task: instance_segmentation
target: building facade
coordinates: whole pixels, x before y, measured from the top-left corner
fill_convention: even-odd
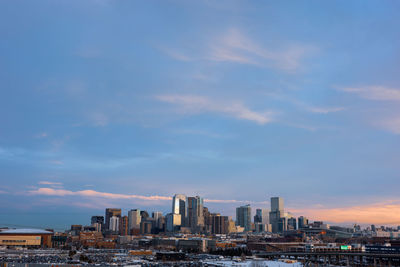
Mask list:
[[[251,225],[251,208],[249,204],[244,206],[238,207],[236,209],[236,225],[243,227],[244,227],[244,231],[250,231],[252,230]]]
[[[121,217],[121,209],[113,208],[107,208],[105,214],[105,230],[110,230],[110,221],[111,217],[115,216],[116,217]]]

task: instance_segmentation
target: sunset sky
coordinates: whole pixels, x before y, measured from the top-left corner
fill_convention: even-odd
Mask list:
[[[90,224],[90,215],[103,215],[106,207],[121,207],[124,212],[133,208],[170,212],[171,198],[175,193],[203,196],[210,210],[232,216],[237,206],[249,203],[255,208],[269,208],[269,197],[283,196],[287,211],[336,224],[400,224],[400,1],[347,1],[196,1],[174,0],[168,1],[66,0],[0,1],[0,226],[52,227],[62,229],[73,223]]]

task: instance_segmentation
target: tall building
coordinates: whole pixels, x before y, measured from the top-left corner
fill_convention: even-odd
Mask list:
[[[154,220],[154,228],[156,233],[161,232],[159,231],[163,230],[163,225],[165,220],[164,219],[164,215],[163,217],[162,212],[157,211],[152,213],[152,217]]]
[[[129,235],[128,217],[129,216],[123,216],[122,218],[121,216],[119,231],[121,236],[124,236]]]
[[[102,224],[104,224],[104,216],[92,216],[91,219],[91,224],[97,223]]]
[[[254,223],[269,224],[269,210],[267,209],[256,209],[256,215],[254,217]]]
[[[110,225],[110,220],[112,217],[116,217],[120,218],[121,216],[121,209],[113,208],[107,208],[105,212],[105,230],[111,230]]]
[[[101,232],[103,230],[104,226],[104,216],[92,216],[91,219],[91,226],[95,227],[95,228],[97,232]]]
[[[141,215],[141,211],[138,209],[133,209],[128,212],[128,223],[129,233],[131,233],[133,229],[140,229]]]
[[[115,234],[119,233],[120,219],[121,217],[116,216],[112,216],[110,219],[109,228],[108,230],[112,231]]]
[[[211,221],[211,233],[214,234],[228,234],[229,232],[229,217],[227,216],[222,216],[219,214],[212,214],[210,215]]]
[[[141,211],[140,212],[141,220],[144,220],[150,217],[148,212],[144,210],[143,210]]]
[[[271,206],[271,210],[269,214],[269,220],[272,227],[272,232],[275,233],[282,232],[286,227],[287,220],[286,219],[282,219],[284,216],[284,203],[283,198],[279,197],[271,197],[271,202],[270,200]]]
[[[298,229],[300,229],[305,228],[308,224],[308,219],[305,217],[304,216],[300,216],[299,218],[298,216]]]
[[[279,197],[271,197],[271,211],[281,211],[283,214],[284,208],[284,202],[283,198]]]
[[[168,213],[166,217],[166,231],[171,232],[178,231],[181,225],[181,216],[180,214]]]
[[[287,225],[287,229],[290,230],[297,230],[297,226],[296,219],[295,217],[290,217],[289,219],[288,217]]]
[[[267,232],[271,231],[271,226],[269,220],[269,210],[267,209],[256,209],[256,214],[254,217],[255,232]]]
[[[203,204],[203,198],[202,198],[198,196],[194,197],[188,197],[188,222],[187,226],[191,228],[193,232],[200,232],[202,227],[204,227],[204,216],[203,211],[204,213]]]
[[[238,207],[236,209],[236,225],[243,227],[245,231],[251,231],[251,208],[249,204],[244,206]]]
[[[154,221],[154,219],[149,217],[141,221],[140,226],[140,233],[143,234],[151,234],[153,229]]]
[[[156,212],[152,212],[152,218],[156,220],[157,220],[162,217],[163,217],[162,212],[158,211],[154,211]]]
[[[183,227],[185,225],[188,223],[184,221],[187,220],[188,214],[188,206],[187,204],[188,200],[186,196],[187,195],[179,194],[175,194],[173,198],[172,207],[172,213],[175,214],[179,214],[181,215],[182,223],[181,221]]]

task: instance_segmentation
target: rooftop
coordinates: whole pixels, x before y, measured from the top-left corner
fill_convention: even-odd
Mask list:
[[[0,235],[3,234],[53,234],[53,232],[48,231],[40,229],[0,229]]]

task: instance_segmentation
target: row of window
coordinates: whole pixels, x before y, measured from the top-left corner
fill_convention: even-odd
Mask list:
[[[24,240],[1,240],[3,244],[4,243],[25,243],[28,241]]]

